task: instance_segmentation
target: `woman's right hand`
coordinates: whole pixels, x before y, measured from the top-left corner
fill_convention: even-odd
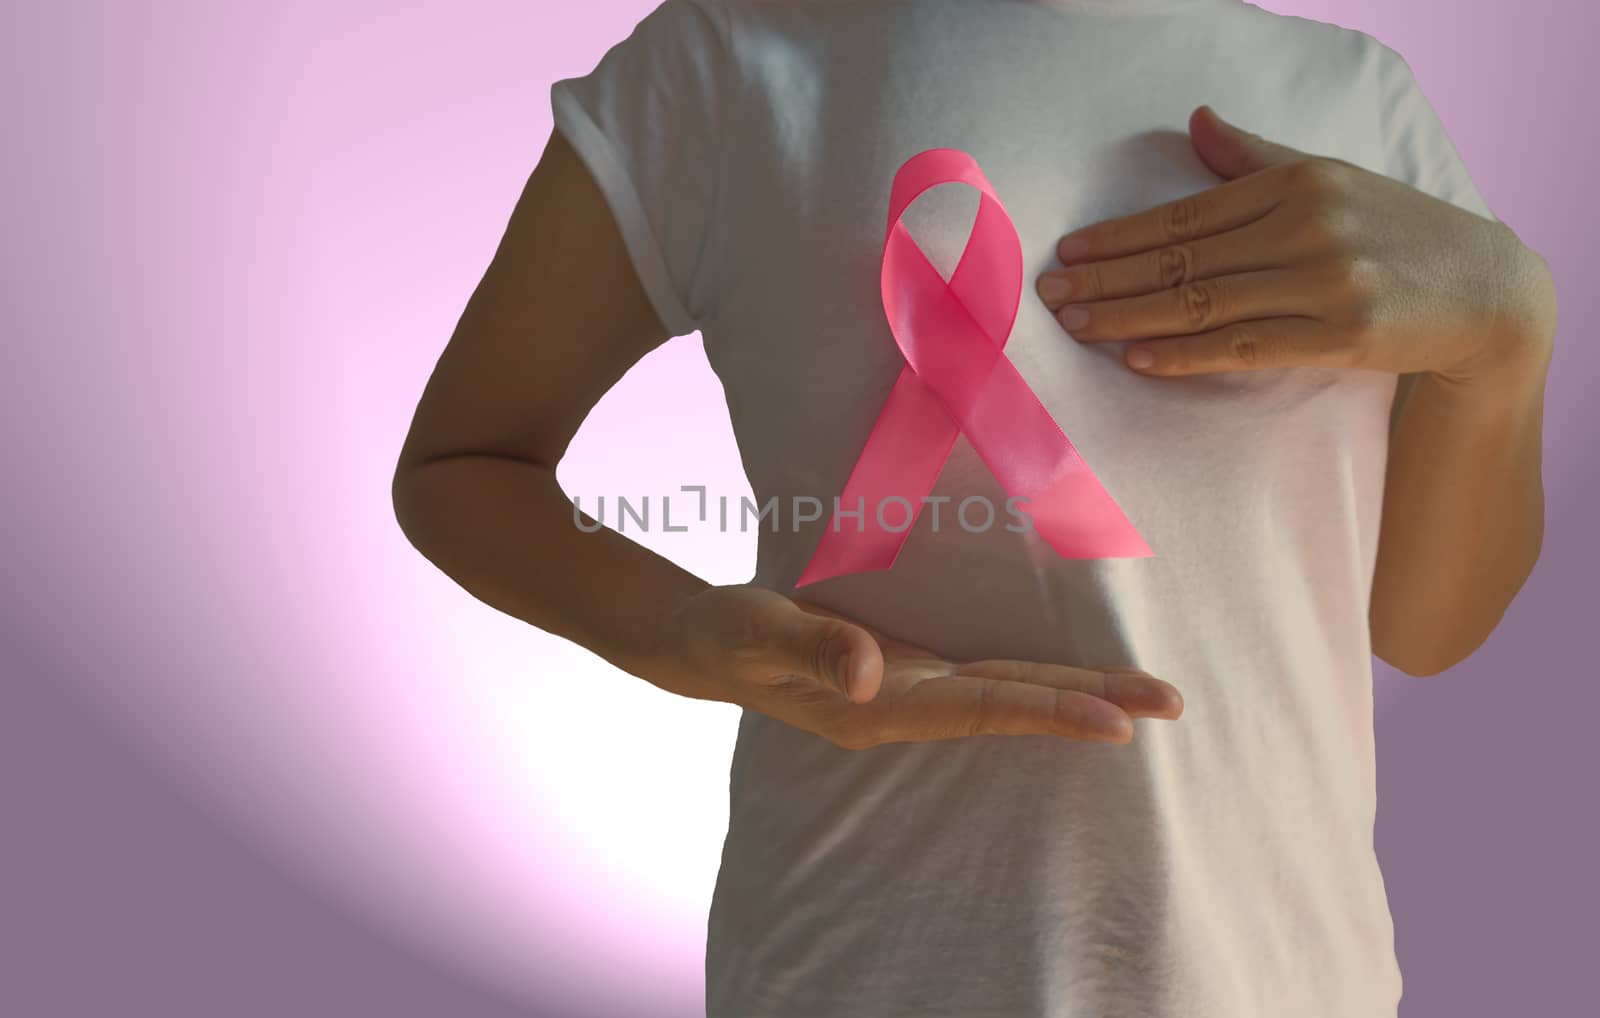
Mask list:
[[[659,685],[684,695],[734,703],[826,738],[843,748],[859,749],[892,742],[924,741],[988,734],[1050,734],[1079,739],[1124,743],[1131,740],[1133,716],[1176,719],[1184,708],[1181,694],[1169,683],[1132,668],[1088,668],[1009,660],[956,663],[820,607],[753,585],[712,586],[680,604],[659,653],[669,677]]]

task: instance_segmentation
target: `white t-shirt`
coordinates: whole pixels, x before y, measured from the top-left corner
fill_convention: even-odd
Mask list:
[[[892,569],[809,584],[801,595],[949,656],[1140,667],[1177,685],[1187,704],[1180,720],[1139,719],[1126,746],[1045,736],[985,736],[851,751],[752,711],[743,714],[732,764],[730,823],[707,929],[707,1015],[721,1018],[1394,1018],[1401,989],[1390,914],[1373,844],[1375,790],[1369,602],[1396,375],[1304,367],[1171,378],[1141,376],[1121,363],[1123,343],[1078,343],[1064,332],[1032,290],[1065,231],[1220,184],[1186,139],[1187,116],[1200,102],[1260,136],[1394,177],[1480,215],[1491,215],[1403,59],[1365,33],[1220,0],[666,0],[588,74],[552,86],[553,116],[605,191],[654,308],[675,336],[699,330],[724,392],[755,501],[838,495],[904,362],[886,325],[878,283],[891,178],[908,156],[934,146],[971,152],[1015,221],[1025,257],[1022,304],[1005,351],[1155,554],[1147,558],[1063,559],[1031,532],[953,526],[948,507],[970,495],[1007,499],[963,436],[932,494],[952,497],[942,521],[923,511]],[[949,184],[913,205],[907,226],[946,274],[964,245],[978,193]],[[755,583],[791,593],[828,520],[796,526],[792,514],[760,532]]]

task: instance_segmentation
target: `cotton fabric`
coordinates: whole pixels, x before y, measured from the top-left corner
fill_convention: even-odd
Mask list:
[[[1076,343],[1032,293],[1063,232],[1220,184],[1185,137],[1188,114],[1202,102],[1260,136],[1388,175],[1477,214],[1493,217],[1405,60],[1368,34],[1228,0],[666,0],[584,75],[551,86],[552,115],[602,188],[651,302],[673,336],[698,332],[719,379],[756,503],[840,492],[903,362],[880,308],[878,275],[891,177],[909,155],[943,145],[972,153],[1016,222],[1024,251],[1025,291],[1006,353],[1156,553],[1147,559],[1063,560],[1031,533],[957,526],[954,505],[976,494],[1003,508],[1007,496],[963,437],[932,495],[949,497],[938,523],[925,508],[893,569],[809,585],[801,595],[955,659],[1014,658],[1079,665],[1140,667],[1177,685],[1187,704],[1180,720],[1139,719],[1126,746],[1042,736],[988,736],[851,751],[752,711],[742,715],[730,773],[730,820],[707,929],[706,1012],[717,1018],[1394,1018],[1402,988],[1384,882],[1372,844],[1375,795],[1370,604],[1395,375],[1304,367],[1171,378],[1142,377],[1122,364],[1123,343]],[[977,203],[975,191],[946,185],[914,204],[907,225],[942,272],[953,269]],[[790,594],[829,517],[799,526],[784,508],[777,531],[760,526],[755,583]]]

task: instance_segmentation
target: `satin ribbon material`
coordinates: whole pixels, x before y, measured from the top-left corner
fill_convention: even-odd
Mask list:
[[[906,360],[839,498],[839,506],[796,587],[847,574],[888,569],[894,564],[959,435],[963,433],[1009,496],[1017,497],[1040,537],[1065,558],[1147,557],[1153,553],[1004,353],[1019,305],[1023,272],[1021,244],[1013,222],[972,155],[956,149],[933,148],[909,158],[893,177],[881,274],[882,301],[891,332]],[[901,221],[908,206],[928,189],[949,182],[968,184],[980,191],[980,206],[960,260],[948,283],[926,257]],[[1003,525],[1005,506],[995,506],[994,526]]]

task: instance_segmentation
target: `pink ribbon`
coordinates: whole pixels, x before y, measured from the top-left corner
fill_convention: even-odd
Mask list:
[[[846,574],[888,569],[894,564],[959,435],[963,434],[1008,494],[1018,499],[1042,539],[1065,558],[1147,557],[1153,554],[1003,351],[1016,318],[1022,283],[1022,247],[1013,222],[972,156],[956,149],[933,148],[909,158],[893,178],[881,275],[882,300],[891,331],[906,361],[846,483],[839,507],[795,587]],[[948,181],[968,184],[981,192],[979,209],[959,264],[947,282],[927,259],[901,221],[906,208],[926,190]],[[840,521],[859,510],[853,529]]]

